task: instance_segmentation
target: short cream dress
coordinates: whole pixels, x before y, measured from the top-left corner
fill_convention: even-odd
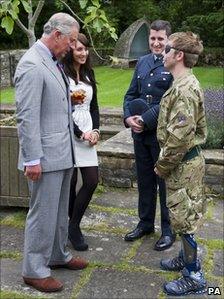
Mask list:
[[[78,126],[81,131],[84,132],[91,131],[93,126],[90,111],[90,104],[92,99],[93,93],[93,89],[91,85],[85,83],[80,81],[79,81],[77,85],[73,79],[69,78],[70,82],[70,88],[71,92],[76,91],[81,89],[86,92],[86,96],[84,100],[83,104],[73,105],[73,111],[72,115],[74,123]],[[81,140],[75,136],[75,163],[74,167],[81,167],[98,166],[98,161],[96,147],[94,146],[90,146],[88,141]]]

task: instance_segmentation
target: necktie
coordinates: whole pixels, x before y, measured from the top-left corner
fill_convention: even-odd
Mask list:
[[[53,61],[57,61],[56,64],[57,67],[61,74],[66,85],[67,85],[67,79],[65,73],[64,73],[62,65],[58,62],[56,57],[53,55],[52,57]]]
[[[159,55],[155,55],[155,62],[162,62],[163,57],[160,53]]]

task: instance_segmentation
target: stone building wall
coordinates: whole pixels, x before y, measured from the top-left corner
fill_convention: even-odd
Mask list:
[[[22,56],[26,51],[25,49],[21,50],[14,50],[4,51],[0,51],[0,58],[1,82],[1,88],[10,87],[8,86],[13,86],[13,77],[15,72],[15,68],[16,68],[18,62]]]

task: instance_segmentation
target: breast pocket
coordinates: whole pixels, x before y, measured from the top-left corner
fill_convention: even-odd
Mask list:
[[[165,77],[162,77],[157,80],[156,79],[155,86],[159,88],[168,89],[170,82],[167,77],[163,76]]]

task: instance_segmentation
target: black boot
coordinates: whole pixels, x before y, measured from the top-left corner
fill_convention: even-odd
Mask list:
[[[68,232],[68,236],[75,250],[83,251],[88,249],[88,244],[85,243],[84,238],[80,229],[80,224],[83,216],[92,198],[93,193],[97,186],[98,180],[98,167],[84,167],[79,169],[81,170],[83,184],[76,196],[77,173],[77,169],[75,169],[71,182],[70,196],[69,201],[69,219],[70,217]]]
[[[68,237],[74,249],[78,251],[84,251],[88,249],[88,244],[85,243],[84,238],[81,231],[79,227],[75,227],[71,224],[69,224],[68,233]]]

